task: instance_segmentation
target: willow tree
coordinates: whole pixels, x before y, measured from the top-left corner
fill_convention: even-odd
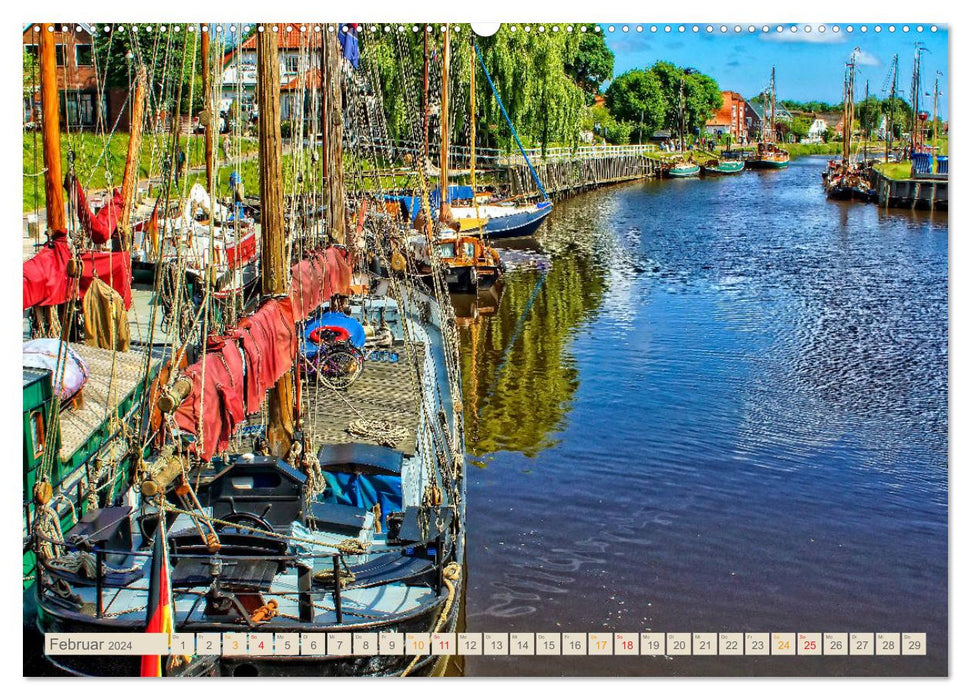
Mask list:
[[[525,32],[521,26],[503,25],[493,37],[478,39],[485,63],[521,139],[528,144],[562,143],[573,146],[578,142],[584,99],[583,92],[569,73],[580,51],[581,33],[567,31],[567,25],[545,24],[541,33],[536,26],[531,32]],[[511,134],[505,125],[496,102],[490,94],[485,94],[484,106],[487,129],[483,137],[491,147],[514,148]],[[489,89],[485,84],[483,93]]]
[[[580,55],[581,33],[567,31],[567,25],[532,25],[529,33],[521,26],[504,25],[493,37],[475,37],[491,77],[521,140],[527,145],[558,143],[575,144],[579,138],[584,95],[573,76]],[[420,130],[425,32],[416,32],[406,24],[403,32],[392,26],[390,32],[362,32],[362,69],[381,91],[384,110],[390,136],[397,139],[412,139]],[[473,36],[470,25],[452,25],[450,86],[451,90],[453,143],[467,142],[469,135],[469,94]],[[480,72],[476,81],[476,140],[481,147],[515,149],[514,140],[488,84]],[[432,78],[430,92],[437,95],[440,74],[441,26],[435,25],[427,34]]]

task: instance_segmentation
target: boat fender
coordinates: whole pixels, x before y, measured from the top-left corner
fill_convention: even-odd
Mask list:
[[[43,506],[50,502],[53,494],[52,487],[50,483],[46,481],[40,481],[35,484],[33,490],[33,497],[36,504]]]

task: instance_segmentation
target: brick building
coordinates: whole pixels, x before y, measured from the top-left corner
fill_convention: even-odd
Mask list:
[[[92,39],[93,28],[86,24],[75,24],[69,25],[55,24],[54,38],[56,57],[58,90],[60,98],[60,122],[62,127],[81,128],[94,128],[99,114]],[[40,117],[40,71],[38,49],[40,24],[27,24],[23,32],[23,45],[26,55],[24,65],[24,87],[23,102],[25,123],[36,122]],[[31,88],[35,88],[31,97]]]
[[[720,139],[729,134],[734,143],[740,143],[748,140],[748,128],[745,116],[745,108],[746,102],[739,93],[730,91],[722,91],[722,105],[708,121],[705,127],[707,133]]]

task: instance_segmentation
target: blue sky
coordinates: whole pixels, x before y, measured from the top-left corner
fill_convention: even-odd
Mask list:
[[[922,54],[921,67],[923,91],[932,93],[936,71],[942,72],[939,111],[947,119],[948,35],[946,27],[941,24],[934,33],[927,24],[919,34],[914,23],[906,33],[899,24],[891,34],[886,23],[878,33],[871,24],[864,33],[861,25],[855,25],[852,33],[846,32],[846,25],[840,25],[841,31],[834,33],[828,24],[826,32],[805,32],[802,24],[798,32],[791,32],[788,24],[780,34],[772,24],[766,34],[758,24],[756,33],[749,33],[747,24],[737,34],[732,24],[724,34],[716,24],[712,33],[706,31],[707,25],[700,25],[697,34],[692,31],[693,24],[686,24],[684,33],[677,32],[680,25],[671,24],[671,33],[665,33],[662,25],[657,25],[657,33],[651,33],[649,24],[643,25],[643,32],[637,33],[633,24],[625,34],[617,24],[612,33],[603,25],[607,44],[615,54],[615,76],[633,68],[649,66],[659,59],[694,68],[715,78],[723,90],[734,90],[749,98],[768,85],[771,67],[775,64],[778,99],[819,100],[835,103],[841,101],[844,63],[855,48],[860,48],[857,77],[858,99],[863,98],[865,80],[869,80],[871,93],[883,97],[884,86],[889,84],[890,67],[894,53],[899,54],[898,90],[909,101],[915,42],[920,41],[927,50]],[[921,106],[931,112],[933,98],[924,96]]]

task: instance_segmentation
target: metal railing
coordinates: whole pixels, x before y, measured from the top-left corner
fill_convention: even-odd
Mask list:
[[[355,616],[355,612],[343,609],[342,594],[346,588],[368,588],[384,584],[380,582],[347,586],[342,580],[342,570],[349,570],[341,552],[243,555],[196,554],[172,552],[169,559],[202,561],[211,567],[216,561],[221,574],[222,565],[232,562],[270,561],[297,569],[297,590],[275,590],[272,585],[261,591],[264,596],[297,596],[300,623],[314,624],[316,606],[314,599],[331,596],[336,624],[344,624],[345,613]],[[43,601],[52,595],[47,589],[45,574],[52,579],[60,579],[74,586],[90,585],[95,588],[94,618],[100,620],[115,616],[104,607],[105,591],[145,591],[147,600],[150,587],[136,584],[142,577],[124,585],[110,584],[105,579],[112,573],[106,565],[108,556],[123,557],[131,563],[126,572],[139,568],[134,562],[143,562],[142,572],[153,556],[152,550],[120,550],[94,545],[82,547],[74,543],[38,536],[40,540],[63,547],[68,552],[89,552],[95,557],[95,575],[92,580],[78,572],[72,572],[44,562],[38,556],[35,567],[38,600]],[[442,595],[441,572],[445,564],[442,554],[443,539],[441,535],[426,542],[369,548],[367,555],[391,554],[412,557],[418,556],[415,550],[422,547],[434,548],[434,554],[427,554],[430,567],[403,576],[394,580],[404,582],[422,578],[434,571],[435,580],[431,587],[437,597]],[[200,605],[205,601],[211,590],[212,584],[174,582],[170,583],[174,593],[195,599],[184,619],[187,624]],[[333,580],[330,586],[314,585],[316,560],[325,560],[330,563]],[[230,591],[226,591],[247,627],[254,629],[260,626],[238,602]],[[213,582],[218,581],[219,573],[214,573]]]

